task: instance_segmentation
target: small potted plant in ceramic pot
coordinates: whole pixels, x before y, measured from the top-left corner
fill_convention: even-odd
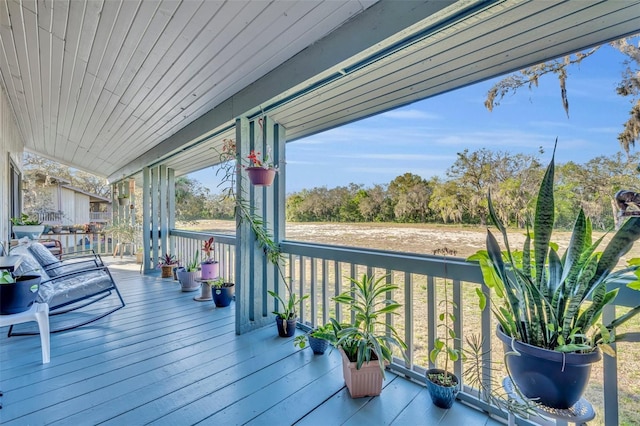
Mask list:
[[[30,218],[28,214],[22,212],[21,216],[12,218],[10,220],[12,224],[12,230],[15,238],[18,239],[26,237],[30,239],[35,240],[39,239],[44,231],[44,227],[38,219]]]
[[[199,251],[195,251],[193,259],[185,264],[184,268],[179,268],[176,273],[179,281],[181,285],[181,290],[184,292],[197,291],[200,287],[200,282],[195,280],[198,278],[199,260]]]
[[[276,322],[278,333],[280,337],[291,337],[295,334],[295,330],[297,322],[297,306],[309,297],[308,293],[300,297],[292,291],[291,286],[287,281],[285,277],[280,264],[276,262],[276,266],[282,278],[287,294],[286,299],[282,297],[277,293],[271,290],[267,290],[268,294],[275,298],[279,305],[283,306],[281,310],[274,310],[272,313],[276,315]]]
[[[278,168],[270,161],[270,148],[268,148],[266,153],[262,159],[260,157],[260,152],[253,150],[250,153],[247,157],[249,159],[250,165],[245,168],[248,174],[249,179],[252,184],[256,186],[270,186],[273,182]]]
[[[177,256],[167,253],[160,259],[158,265],[161,269],[161,278],[173,278],[173,271],[179,264],[179,260],[175,257]]]
[[[234,283],[226,282],[221,276],[219,278],[213,281],[208,281],[211,286],[212,294],[212,298],[217,308],[218,307],[225,307],[229,306],[234,296]]]
[[[214,237],[210,237],[209,239],[204,241],[202,247],[203,256],[204,258],[201,264],[201,280],[213,280],[219,278],[219,266],[218,262],[213,259],[214,251]]]
[[[319,326],[306,333],[296,336],[294,340],[294,346],[304,349],[308,345],[315,354],[324,354],[331,343],[335,343],[337,340],[336,332],[331,323]]]

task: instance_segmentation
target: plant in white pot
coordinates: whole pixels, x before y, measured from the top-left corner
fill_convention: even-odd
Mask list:
[[[387,284],[387,275],[377,279],[372,275],[363,274],[360,280],[348,277],[353,287],[333,298],[336,302],[344,305],[355,314],[355,321],[351,324],[342,325],[331,317],[331,322],[337,333],[337,341],[335,345],[340,351],[343,361],[343,375],[351,397],[375,396],[381,393],[384,376],[385,365],[393,361],[393,347],[399,348],[406,360],[406,345],[393,326],[385,321],[386,314],[394,314],[402,306],[391,299],[386,299],[386,294],[399,288],[394,284]]]
[[[22,213],[21,216],[11,218],[10,220],[12,224],[12,230],[15,238],[18,239],[26,237],[30,239],[35,240],[39,239],[43,232],[45,227],[41,223],[38,219],[32,219],[27,213]]]
[[[196,290],[200,289],[200,282],[195,280],[198,278],[199,260],[199,253],[200,252],[196,251],[191,261],[187,262],[184,267],[177,270],[177,276],[179,281],[181,285],[181,290],[184,292],[196,291]]]
[[[601,351],[614,355],[609,343],[629,340],[638,333],[616,334],[616,328],[640,312],[640,305],[605,325],[601,323],[602,309],[615,300],[619,289],[607,289],[608,284],[634,272],[636,279],[627,286],[640,290],[638,259],[633,260],[628,267],[614,271],[620,259],[640,236],[640,217],[633,217],[626,221],[612,237],[602,253],[595,252],[602,238],[592,242],[591,223],[582,210],[579,211],[568,247],[562,256],[558,253],[556,244],[551,242],[554,219],[554,161],[552,157],[540,187],[536,205],[532,236],[528,232],[522,251],[512,251],[508,241],[506,228],[495,212],[489,194],[489,209],[492,220],[502,235],[506,251],[502,251],[490,230],[487,235],[487,248],[468,258],[479,261],[485,283],[491,290],[492,310],[499,324],[497,334],[504,344],[506,352],[515,354],[506,357],[507,370],[518,390],[525,396],[549,407],[565,409],[574,405],[581,397],[588,382],[592,364],[601,359]],[[478,291],[482,310],[486,304],[484,296]]]

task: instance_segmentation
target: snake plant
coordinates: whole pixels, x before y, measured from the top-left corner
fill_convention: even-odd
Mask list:
[[[607,344],[617,340],[637,338],[638,332],[615,336],[615,328],[640,312],[640,305],[605,326],[600,321],[603,308],[614,301],[619,289],[608,289],[607,284],[626,275],[634,277],[628,287],[640,289],[640,259],[632,259],[626,268],[613,271],[621,257],[630,250],[634,243],[640,236],[640,217],[633,217],[626,221],[613,236],[602,253],[596,251],[603,238],[593,241],[591,223],[581,208],[575,222],[568,247],[562,256],[558,252],[558,246],[551,241],[554,218],[554,162],[552,158],[541,183],[536,204],[532,236],[528,228],[523,251],[511,251],[505,227],[496,214],[489,194],[489,210],[491,219],[501,234],[506,251],[502,251],[494,235],[488,230],[486,241],[486,250],[481,250],[468,259],[479,261],[485,283],[490,289],[494,303],[491,308],[503,331],[508,335],[530,345],[563,352],[589,352],[599,346],[608,353],[612,353]],[[486,306],[486,299],[478,288],[481,309]]]

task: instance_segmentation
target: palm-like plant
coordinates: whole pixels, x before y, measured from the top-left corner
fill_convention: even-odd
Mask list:
[[[267,290],[268,293],[277,300],[279,305],[282,305],[282,310],[276,310],[271,312],[285,321],[297,318],[297,306],[306,299],[310,297],[310,295],[306,294],[300,297],[295,293],[293,293],[292,289],[288,282],[287,278],[285,277],[280,264],[276,262],[276,266],[286,290],[287,297],[286,300],[277,293],[271,290]]]
[[[351,290],[346,291],[333,298],[336,302],[346,305],[355,315],[355,320],[353,324],[345,326],[341,325],[334,318],[330,319],[337,334],[336,347],[341,347],[351,362],[356,362],[356,368],[360,369],[364,363],[377,360],[384,374],[385,362],[392,363],[393,346],[400,348],[406,360],[406,355],[405,351],[407,347],[393,326],[384,320],[385,314],[398,314],[394,312],[402,306],[393,300],[386,298],[386,293],[398,289],[398,285],[386,283],[386,276],[377,279],[372,275],[363,274],[360,280],[348,277],[353,286]]]
[[[568,248],[562,256],[558,253],[557,245],[550,241],[554,220],[554,161],[552,157],[540,187],[536,206],[532,236],[528,231],[522,252],[511,251],[505,227],[496,215],[489,193],[489,209],[491,218],[502,235],[506,250],[502,252],[495,237],[488,231],[485,249],[468,258],[479,261],[485,282],[495,297],[505,303],[492,305],[493,312],[505,334],[530,345],[562,352],[590,352],[600,345],[606,352],[611,352],[606,344],[615,340],[623,340],[630,335],[615,335],[615,328],[640,312],[640,305],[605,326],[599,323],[604,305],[612,303],[619,289],[608,290],[606,284],[635,271],[635,281],[628,285],[632,288],[638,288],[640,273],[638,266],[640,259],[631,260],[627,268],[612,272],[623,255],[628,252],[640,235],[640,217],[630,218],[614,235],[602,253],[596,251],[603,238],[593,241],[591,223],[581,209],[577,216]],[[481,309],[487,304],[484,296],[479,292]]]

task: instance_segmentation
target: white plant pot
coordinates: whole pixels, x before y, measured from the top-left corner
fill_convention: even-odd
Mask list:
[[[14,225],[12,228],[14,235],[16,239],[27,237],[30,239],[35,240],[39,239],[44,231],[44,225]]]

